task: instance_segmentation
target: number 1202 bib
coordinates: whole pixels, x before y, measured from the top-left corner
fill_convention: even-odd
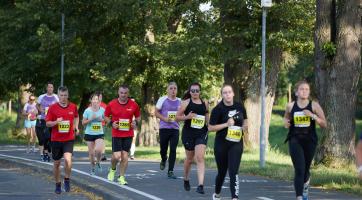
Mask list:
[[[68,120],[64,121],[62,121],[58,123],[58,129],[59,133],[69,133],[70,127],[70,121]]]
[[[309,127],[311,123],[311,119],[310,117],[305,115],[303,111],[299,111],[301,112],[295,112],[293,117],[294,121],[294,126],[297,127]]]
[[[205,116],[201,115],[197,115],[193,118],[192,118],[191,122],[191,126],[192,128],[201,129],[204,127],[205,123]]]

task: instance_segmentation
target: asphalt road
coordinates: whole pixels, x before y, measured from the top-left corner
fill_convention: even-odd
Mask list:
[[[182,177],[183,173],[183,169],[182,165],[176,165],[175,170],[175,174],[179,179],[168,179],[166,175],[166,171],[160,171],[158,162],[134,160],[130,161],[126,174],[127,186],[121,186],[114,182],[109,182],[106,178],[108,169],[110,165],[110,160],[102,162],[103,172],[99,173],[94,176],[89,175],[90,170],[90,166],[86,152],[75,152],[73,156],[73,164],[72,181],[79,180],[86,180],[88,189],[96,189],[104,199],[156,199],[211,199],[214,189],[214,181],[216,174],[216,170],[210,169],[206,169],[205,180],[205,194],[202,195],[195,192],[197,184],[196,169],[194,165],[191,174],[191,192],[184,191]],[[295,195],[292,182],[277,181],[255,176],[248,176],[239,174],[240,184],[240,193],[239,198],[246,200],[288,200],[295,199]],[[41,167],[47,168],[48,172],[41,172],[45,174],[51,175],[51,164],[39,162],[39,154],[26,154],[24,147],[14,146],[0,146],[0,159],[13,160],[29,164],[36,168]],[[361,200],[362,198],[352,195],[331,191],[325,191],[315,188],[311,188],[310,193],[310,198],[314,200]],[[230,199],[229,181],[228,177],[224,184],[221,196],[225,199]],[[2,184],[3,176],[12,176],[12,171],[0,171],[0,184]],[[51,195],[54,189],[54,182],[49,187],[45,187],[41,191]],[[27,199],[37,199],[37,194],[27,194]],[[18,189],[13,187],[7,187],[7,191],[12,192],[12,189]],[[3,185],[0,185],[1,193]]]

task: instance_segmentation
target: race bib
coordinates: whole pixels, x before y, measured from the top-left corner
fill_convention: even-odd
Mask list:
[[[130,124],[129,119],[119,119],[119,126],[118,130],[125,131],[129,131],[130,129]]]
[[[62,121],[58,123],[58,129],[59,133],[69,133],[70,127],[70,121],[68,120],[66,121]]]
[[[178,112],[174,111],[168,111],[168,119],[170,119],[173,123],[176,119],[176,113]]]
[[[234,142],[239,142],[241,139],[243,135],[242,132],[242,128],[239,126],[232,126],[228,127],[227,135],[226,136],[226,140]]]
[[[94,132],[102,132],[102,123],[100,122],[94,122],[92,123],[91,124],[91,131]]]
[[[193,118],[192,118],[191,122],[191,126],[192,128],[201,129],[204,127],[205,123],[205,116],[201,115],[197,115]]]
[[[294,119],[294,126],[297,127],[309,127],[311,123],[311,119],[310,117],[305,115],[303,111],[299,111],[301,112],[295,112],[293,117]]]

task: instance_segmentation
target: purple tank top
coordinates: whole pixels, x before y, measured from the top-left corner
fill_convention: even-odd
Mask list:
[[[179,123],[175,121],[176,113],[181,104],[181,100],[178,98],[175,100],[171,100],[165,96],[159,99],[156,105],[156,108],[159,110],[160,114],[174,120],[171,122],[165,122],[161,120],[160,121],[160,129],[179,129]]]
[[[58,102],[59,101],[57,95],[53,94],[52,96],[48,96],[47,94],[44,94],[40,96],[39,95],[38,102],[40,105],[40,106],[46,111],[41,113],[41,119],[45,119],[45,117],[47,113],[49,106],[53,104]]]

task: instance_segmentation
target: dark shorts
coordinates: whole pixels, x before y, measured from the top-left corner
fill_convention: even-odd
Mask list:
[[[98,139],[104,139],[104,134],[98,135],[91,135],[85,134],[84,136],[84,140],[89,142],[93,142]]]
[[[183,132],[182,135],[182,142],[184,146],[185,149],[189,151],[194,151],[196,145],[201,145],[199,144],[207,145],[208,137],[208,136],[207,132],[203,133],[202,134],[198,133],[197,134],[188,132]]]
[[[112,137],[112,152],[117,152],[124,151],[129,152],[132,144],[133,137]]]
[[[57,141],[52,141],[51,143],[52,153],[52,157],[55,161],[59,160],[63,157],[64,153],[73,153],[74,140],[72,140],[70,141],[61,142]]]
[[[360,133],[360,138],[358,139],[362,141],[362,133]]]

